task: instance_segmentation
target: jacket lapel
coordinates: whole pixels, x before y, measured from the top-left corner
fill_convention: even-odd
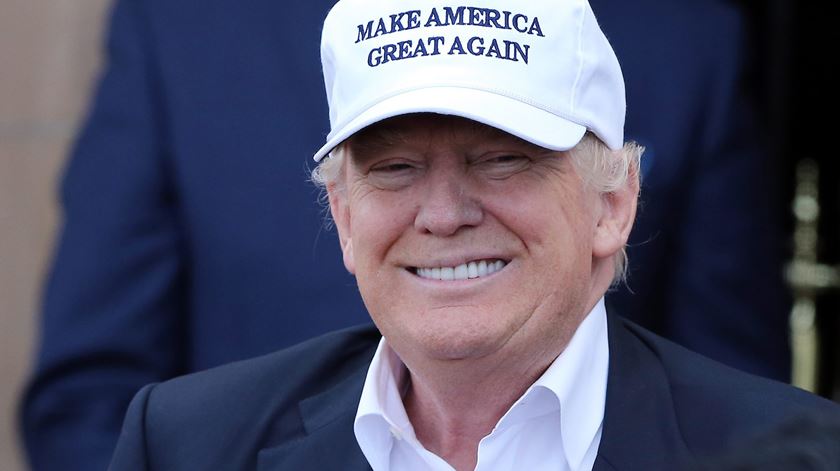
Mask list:
[[[655,353],[626,327],[624,321],[614,316],[608,316],[610,359],[603,431],[597,458],[593,470],[598,471],[645,470],[650,471],[679,469],[679,465],[692,460],[692,455],[682,437],[669,384],[667,373]]]
[[[318,395],[310,397],[300,402],[299,409],[304,430],[303,436],[275,447],[267,448],[259,452],[258,471],[301,470],[316,470],[369,471],[370,468],[356,441],[353,430],[353,424],[367,370],[367,363],[364,367],[336,386]]]

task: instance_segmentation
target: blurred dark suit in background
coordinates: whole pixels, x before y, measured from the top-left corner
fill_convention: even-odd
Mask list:
[[[318,58],[320,24],[332,2],[228,1],[118,0],[113,13],[106,67],[89,117],[68,165],[61,191],[65,218],[45,294],[37,366],[20,408],[23,434],[31,465],[37,470],[106,469],[129,400],[144,384],[275,350],[322,332],[368,320],[351,277],[344,272],[334,232],[324,231],[315,188],[306,182],[309,158],[322,142],[328,127]],[[767,170],[741,74],[746,58],[744,18],[734,3],[712,0],[676,2],[593,0],[593,6],[622,63],[629,85],[626,135],[645,145],[642,205],[630,248],[632,295],[625,290],[611,295],[611,308],[697,351],[747,371],[781,379],[788,378],[787,300],[781,277],[778,233],[760,176]]]
[[[625,135],[647,146],[642,162],[642,189],[638,217],[629,242],[630,288],[608,295],[609,308],[695,351],[748,372],[788,382],[790,376],[789,324],[790,294],[783,279],[785,244],[776,185],[779,163],[772,158],[756,115],[756,76],[751,75],[757,46],[750,40],[748,19],[736,1],[690,0],[676,2],[591,0],[594,11],[621,61],[627,84],[627,117]]]

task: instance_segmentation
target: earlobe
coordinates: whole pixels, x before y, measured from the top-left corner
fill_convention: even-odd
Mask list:
[[[601,213],[595,229],[593,244],[593,255],[597,258],[609,258],[622,249],[626,244],[635,218],[637,202],[637,190],[635,185],[627,184],[621,188],[609,193],[601,195]]]
[[[349,209],[343,197],[339,192],[334,183],[327,186],[331,215],[338,233],[340,245],[343,255],[343,260],[346,268],[350,273],[355,275],[355,266],[351,233],[350,216]]]
[[[351,274],[355,275],[355,265],[353,249],[352,242],[352,238],[347,238],[345,242],[342,245],[343,259],[345,267]]]

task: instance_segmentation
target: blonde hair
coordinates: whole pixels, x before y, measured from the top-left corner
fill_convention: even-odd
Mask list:
[[[644,147],[633,141],[625,143],[621,149],[612,150],[592,133],[588,132],[584,137],[569,153],[576,170],[586,184],[602,194],[608,194],[616,191],[628,184],[628,179],[638,191],[639,185],[641,157],[644,151]],[[614,273],[612,287],[626,282],[628,260],[626,246],[614,255]]]

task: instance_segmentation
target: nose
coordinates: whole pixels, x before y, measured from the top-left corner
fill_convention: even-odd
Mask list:
[[[483,211],[479,201],[472,197],[467,189],[468,184],[455,175],[442,175],[438,174],[430,176],[421,198],[421,202],[415,220],[415,229],[423,233],[444,237],[453,235],[465,227],[473,227],[479,225],[483,219]]]

